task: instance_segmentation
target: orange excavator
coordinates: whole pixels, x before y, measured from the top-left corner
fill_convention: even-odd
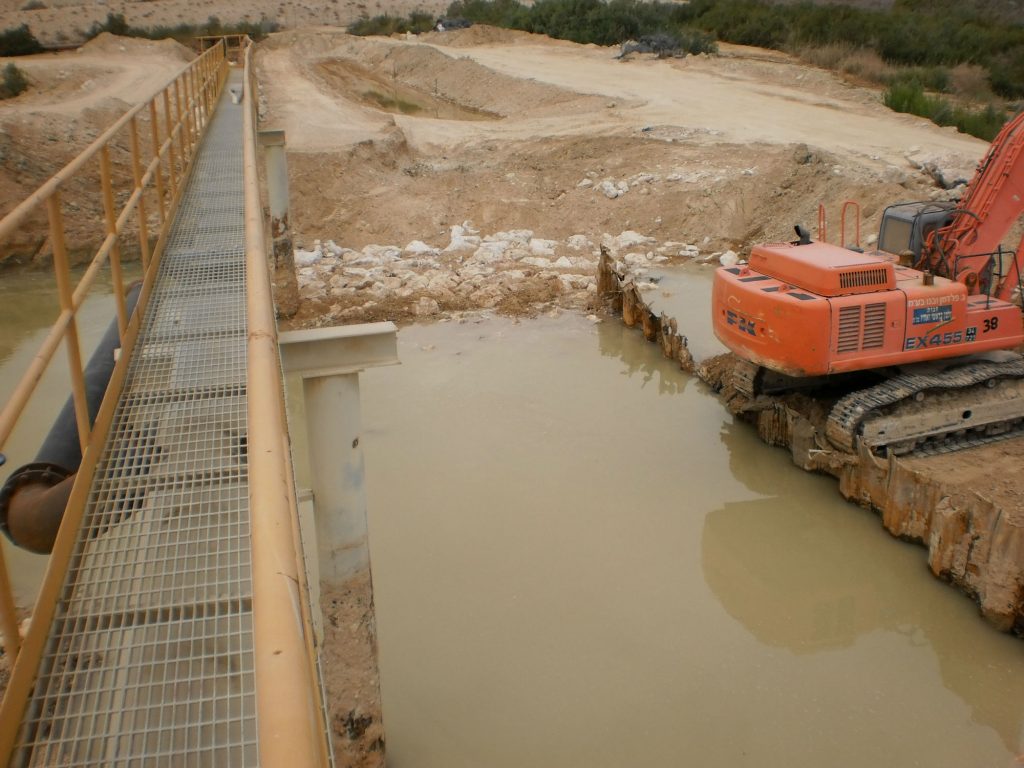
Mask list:
[[[980,164],[960,203],[915,202],[892,205],[883,212],[876,250],[868,251],[813,241],[799,225],[795,242],[754,245],[747,264],[717,269],[713,291],[713,323],[716,336],[743,361],[737,369],[734,385],[748,396],[827,384],[845,391],[830,412],[826,432],[832,444],[852,452],[859,442],[877,453],[937,453],[1024,433],[1024,360],[1017,351],[1024,341],[1021,306],[1024,237],[1013,251],[1001,245],[1024,211],[1024,112],[1006,123]],[[866,374],[882,381],[865,387]]]

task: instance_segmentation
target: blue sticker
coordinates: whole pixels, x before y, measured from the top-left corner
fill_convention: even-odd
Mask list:
[[[953,316],[953,309],[951,305],[920,308],[913,309],[913,325],[928,324],[933,324],[951,321]]]

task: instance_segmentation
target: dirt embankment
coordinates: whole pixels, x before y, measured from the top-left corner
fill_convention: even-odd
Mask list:
[[[533,35],[479,27],[454,33],[432,33],[405,41],[357,38],[324,29],[273,35],[257,52],[263,122],[287,133],[293,233],[299,249],[301,307],[294,326],[419,317],[483,308],[528,315],[557,307],[592,310],[597,246],[607,232],[639,231],[663,243],[698,244],[702,253],[738,249],[751,242],[788,237],[794,223],[816,221],[818,201],[833,201],[833,228],[842,199],[861,202],[866,233],[889,201],[943,195],[904,148],[845,148],[833,142],[774,141],[778,132],[805,113],[840,125],[835,101],[846,94],[850,109],[874,119],[878,95],[841,84],[822,71],[803,69],[781,54],[766,62],[735,48],[726,59],[674,63],[653,61],[615,62],[611,50],[552,41]],[[774,109],[781,101],[783,114],[751,137],[751,112],[723,115],[731,88]],[[705,115],[701,99],[713,94],[722,106]],[[660,254],[675,259],[681,250],[666,248]]]
[[[29,81],[29,89],[17,98],[0,101],[0,217],[6,214],[86,148],[132,106],[148,98],[175,76],[194,57],[190,50],[172,41],[147,41],[102,34],[75,52],[22,57],[16,61]],[[98,161],[93,162],[62,187],[63,213],[70,255],[74,262],[90,256],[105,236],[102,201],[99,191]],[[48,225],[45,208],[41,208],[10,240],[0,243],[0,264],[7,266],[48,259]],[[124,130],[111,145],[112,168],[115,179],[131,178],[129,135]],[[149,115],[143,112],[138,121],[142,146],[149,148]],[[132,248],[126,242],[125,255],[131,257]]]

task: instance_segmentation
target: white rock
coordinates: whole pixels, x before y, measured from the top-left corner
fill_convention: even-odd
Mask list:
[[[576,184],[577,188],[583,188],[583,189],[592,187],[594,183],[592,179],[585,178]]]
[[[327,240],[324,246],[323,250],[327,253],[336,258],[340,258],[351,249],[346,249],[339,246],[332,240]]]
[[[656,243],[655,238],[648,237],[631,230],[628,230],[621,233],[618,237],[614,238],[615,247],[620,250],[633,247],[645,245],[652,245]]]
[[[528,247],[534,233],[531,230],[521,229],[519,230],[501,231],[487,236],[483,238],[483,243],[494,242],[503,242],[524,247]]]
[[[571,235],[567,240],[567,246],[575,250],[581,250],[590,247],[592,244],[588,237],[582,234]]]
[[[371,244],[366,246],[361,250],[365,259],[374,261],[378,263],[384,263],[398,260],[401,256],[402,252],[398,247],[390,245],[383,245]]]
[[[450,229],[451,239],[450,244],[443,250],[448,253],[461,251],[474,250],[480,246],[481,241],[480,237],[475,234],[464,226],[458,225],[453,225]]]
[[[532,238],[529,242],[529,249],[531,253],[536,256],[553,256],[555,252],[556,241],[538,238]]]
[[[549,269],[552,265],[551,260],[545,258],[529,256],[521,259],[520,263],[544,269]]]
[[[415,306],[414,311],[417,316],[426,316],[435,315],[440,312],[440,306],[436,300],[428,297],[421,297]]]
[[[591,314],[586,316],[586,319],[590,322],[596,324],[601,322],[601,319],[597,315]]]
[[[735,266],[739,260],[739,256],[732,250],[728,250],[719,256],[719,263],[723,266]]]
[[[314,264],[323,258],[323,253],[319,246],[312,250],[294,249],[294,261],[296,266],[308,266]]]
[[[617,182],[615,186],[620,192],[624,194],[629,191],[629,185],[627,181],[623,180]]]
[[[493,263],[505,260],[505,252],[509,247],[509,243],[505,241],[494,241],[484,243],[475,251],[472,258],[475,261],[483,263]]]
[[[556,268],[571,268],[573,265],[571,261],[566,257],[562,256],[554,262],[552,266]]]
[[[598,188],[608,199],[615,199],[623,195],[628,190],[622,190],[617,187],[611,182],[606,180],[601,182]]]
[[[434,254],[439,253],[437,249],[419,240],[414,240],[407,244],[404,249],[404,253],[417,255],[426,254]]]
[[[865,239],[865,244],[869,246],[875,245],[877,242],[877,235],[873,234],[869,234]]]

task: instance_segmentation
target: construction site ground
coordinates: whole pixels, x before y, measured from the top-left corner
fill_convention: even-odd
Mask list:
[[[263,126],[286,130],[292,214],[301,305],[289,328],[388,319],[402,322],[456,320],[479,311],[525,317],[573,310],[602,318],[596,287],[598,248],[602,243],[636,270],[694,260],[715,264],[729,250],[742,258],[753,242],[789,240],[795,222],[814,227],[820,202],[828,207],[831,240],[838,240],[839,205],[848,198],[862,205],[864,237],[875,231],[884,205],[905,200],[950,198],[953,182],[967,179],[987,147],[984,142],[884,108],[880,93],[778,53],[723,45],[719,55],[664,60],[642,55],[619,61],[617,49],[572,44],[539,36],[482,27],[396,39],[350,37],[337,28],[318,27],[279,32],[260,45],[257,56]],[[78,152],[132,103],[168,79],[189,56],[181,46],[102,36],[78,52],[19,59],[32,87],[24,95],[0,103],[0,212],[4,212]],[[1024,482],[1020,478],[1024,439],[912,462],[916,468],[952,489],[983,495],[1024,520]],[[361,717],[349,702],[335,718]],[[683,335],[709,335],[707,327],[678,329]]]
[[[733,249],[741,258],[753,243],[790,239],[795,222],[814,228],[819,203],[826,204],[833,242],[838,239],[839,205],[847,199],[861,203],[863,238],[875,231],[883,206],[899,200],[945,198],[951,194],[935,178],[967,180],[987,146],[980,140],[883,107],[880,93],[775,52],[726,45],[716,57],[616,59],[617,49],[583,46],[523,33],[481,27],[404,39],[356,38],[325,27],[275,34],[259,50],[262,114],[267,125],[285,128],[289,153],[293,229],[299,250],[301,305],[294,326],[389,318],[404,321],[482,309],[533,315],[559,307],[595,313],[600,307],[592,281],[600,242],[634,263],[668,264],[693,259],[717,263],[716,255]],[[1018,440],[961,454],[920,460],[938,474],[1019,504],[1023,487],[1016,474],[1024,443]],[[680,328],[683,335],[708,335],[707,328]]]

